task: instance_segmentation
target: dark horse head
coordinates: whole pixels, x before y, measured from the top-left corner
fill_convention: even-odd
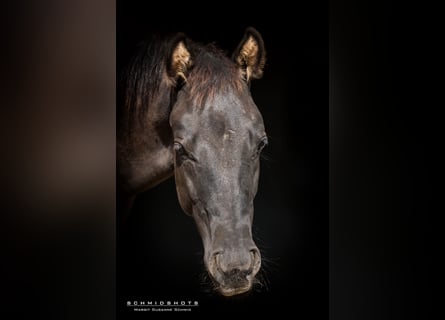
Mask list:
[[[159,135],[158,142],[152,142],[154,152],[164,146],[168,152],[159,154],[158,158],[152,157],[151,166],[165,162],[167,178],[170,164],[174,172],[178,198],[182,209],[194,219],[202,239],[205,251],[204,258],[205,265],[219,292],[226,297],[250,291],[261,265],[260,253],[252,237],[252,226],[254,211],[254,198],[257,192],[260,166],[259,154],[268,141],[262,117],[250,93],[250,81],[262,77],[265,60],[265,52],[262,38],[256,30],[248,28],[243,39],[230,59],[212,45],[204,46],[194,43],[181,34],[168,41],[165,60],[157,66],[162,76],[156,87],[157,97],[152,99],[151,109],[168,108],[168,124],[164,124],[160,115],[152,125],[151,137]]]

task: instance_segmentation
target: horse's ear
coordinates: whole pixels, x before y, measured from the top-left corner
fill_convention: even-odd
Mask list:
[[[263,74],[263,70],[266,60],[266,54],[263,40],[259,32],[253,28],[251,27],[246,29],[245,34],[242,40],[233,54],[232,58],[242,70],[244,78],[248,81],[251,79],[257,79],[261,78]]]
[[[187,72],[191,65],[191,55],[187,47],[187,39],[185,35],[181,33],[179,33],[172,39],[170,47],[170,52],[169,56],[167,60],[167,71],[169,76],[175,80],[181,79],[182,81],[186,81]]]

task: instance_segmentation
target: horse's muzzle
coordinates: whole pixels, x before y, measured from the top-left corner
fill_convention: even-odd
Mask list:
[[[225,296],[232,296],[244,293],[251,289],[255,276],[259,270],[261,265],[261,257],[258,248],[255,247],[249,250],[228,250],[218,251],[213,254],[208,265],[209,272],[213,279],[219,292]]]

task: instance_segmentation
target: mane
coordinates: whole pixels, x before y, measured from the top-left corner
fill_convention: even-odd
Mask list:
[[[222,94],[231,91],[229,90],[241,91],[244,83],[239,71],[234,62],[229,59],[224,52],[212,44],[204,46],[196,43],[192,48],[192,52],[193,66],[187,78],[187,80],[190,90],[190,94],[194,101],[195,105],[202,106],[206,101],[214,98],[216,93]]]
[[[159,94],[160,85],[163,79],[166,75],[166,63],[168,55],[170,52],[170,42],[171,38],[161,39],[158,36],[150,41],[141,43],[136,53],[133,57],[128,66],[124,71],[119,90],[121,95],[119,99],[124,106],[126,110],[135,109],[148,108],[153,99]],[[200,106],[209,99],[213,99],[216,93],[224,93],[230,90],[235,90],[240,91],[243,87],[243,82],[238,69],[232,61],[227,57],[225,53],[213,44],[203,45],[187,40],[187,48],[191,51],[193,64],[187,75],[187,84],[195,104]]]
[[[165,60],[169,50],[169,41],[163,41],[158,37],[154,37],[149,41],[144,41],[139,44],[138,49],[123,73],[121,80],[121,95],[120,99],[126,109],[130,109],[134,108],[138,109],[142,106],[148,106],[152,100],[158,93],[160,84],[164,75],[165,69]]]

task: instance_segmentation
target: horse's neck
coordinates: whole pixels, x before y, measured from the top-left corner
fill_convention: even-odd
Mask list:
[[[122,181],[123,187],[130,193],[136,194],[152,187],[169,178],[173,173],[172,135],[167,112],[160,112],[155,107],[147,109],[149,110],[141,119],[141,115],[136,112],[127,112],[124,116],[124,121],[123,128],[118,136],[118,152],[119,180]]]

